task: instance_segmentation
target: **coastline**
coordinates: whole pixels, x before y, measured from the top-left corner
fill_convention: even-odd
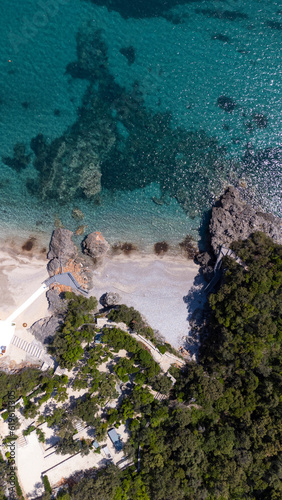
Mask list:
[[[179,253],[170,252],[161,256],[134,251],[127,255],[120,253],[113,253],[106,257],[101,265],[93,267],[91,259],[87,259],[88,271],[92,278],[92,286],[89,292],[99,300],[103,294],[110,291],[117,292],[120,296],[120,302],[137,308],[153,329],[157,329],[172,346],[178,348],[183,342],[183,337],[189,336],[189,323],[187,319],[187,305],[184,299],[192,286],[199,267]],[[38,289],[44,280],[48,277],[47,266],[48,261],[40,246],[36,245],[30,250],[23,250],[21,240],[14,238],[12,245],[7,240],[0,252],[0,292],[2,298],[0,308],[0,319],[4,320]],[[29,329],[34,323],[43,318],[50,316],[46,294],[43,294],[16,319],[15,335],[30,343],[36,341]],[[1,361],[1,366],[9,364],[10,367],[23,362],[35,362],[25,352],[10,343],[7,354]]]

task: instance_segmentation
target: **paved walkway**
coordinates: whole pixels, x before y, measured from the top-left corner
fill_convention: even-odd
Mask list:
[[[47,291],[47,285],[43,284],[26,300],[26,301],[9,316],[6,320],[6,322],[12,322],[24,311],[41,295],[45,292]]]
[[[161,354],[158,348],[147,339],[139,334],[135,332],[133,332],[128,328],[126,324],[122,323],[117,323],[110,321],[106,318],[97,318],[97,326],[100,328],[110,328],[114,327],[119,328],[128,333],[139,341],[140,341],[148,347],[153,358],[160,366],[163,371],[166,372],[168,371],[171,365],[175,364],[181,366],[185,364],[185,360],[170,353],[166,352],[165,354]]]
[[[73,288],[85,296],[88,296],[88,292],[84,289],[82,288],[74,277],[70,272],[65,272],[67,273],[63,273],[55,275],[45,280],[44,285],[47,287],[54,283],[62,285]]]

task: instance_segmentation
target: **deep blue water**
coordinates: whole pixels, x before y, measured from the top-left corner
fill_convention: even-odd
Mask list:
[[[204,212],[228,184],[236,184],[248,202],[281,216],[281,110],[281,72],[282,11],[277,2],[269,0],[223,0],[219,1],[143,0],[22,0],[13,2],[2,0],[0,55],[1,62],[0,109],[1,157],[0,170],[1,236],[33,233],[43,240],[52,229],[55,219],[74,231],[81,224],[87,225],[86,232],[99,230],[111,241],[132,241],[144,248],[159,240],[180,241],[189,233],[196,237]],[[83,211],[85,220],[79,222],[71,216],[74,206]]]

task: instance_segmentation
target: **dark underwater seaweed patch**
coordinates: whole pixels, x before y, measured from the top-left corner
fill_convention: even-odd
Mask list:
[[[14,147],[14,153],[13,157],[2,157],[2,160],[4,164],[18,172],[25,168],[29,165],[31,159],[31,155],[30,154],[26,154],[26,148],[25,144],[21,143],[17,143]]]
[[[266,21],[266,26],[272,29],[278,30],[282,30],[282,24],[281,22],[269,20],[270,21]]]
[[[229,113],[233,112],[237,105],[235,101],[231,98],[227,96],[220,96],[217,100],[217,106],[225,111]]]
[[[184,240],[180,243],[179,244],[180,247],[184,252],[188,259],[193,259],[198,252],[195,241],[193,239],[190,235],[187,235]]]
[[[133,46],[128,46],[130,47],[125,47],[120,49],[120,53],[127,59],[128,63],[128,65],[132,65],[135,61],[135,50]]]
[[[27,251],[31,251],[34,247],[36,240],[34,237],[32,237],[28,239],[22,246],[22,250]]]
[[[206,16],[209,18],[213,18],[217,19],[233,21],[245,19],[248,19],[248,15],[244,13],[238,11],[234,11],[224,10],[224,11],[212,9],[195,9],[195,12]]]
[[[130,255],[132,252],[137,250],[137,246],[136,246],[132,243],[128,242],[120,243],[120,242],[113,245],[112,246],[112,251],[115,253],[119,253],[121,252],[125,254],[126,255]]]
[[[62,203],[83,196],[92,197],[94,202],[102,186],[110,191],[123,190],[132,190],[146,186],[153,182],[159,183],[161,190],[161,195],[176,198],[186,212],[193,217],[214,198],[214,193],[222,190],[222,180],[230,167],[225,159],[225,151],[218,144],[216,139],[207,135],[204,131],[187,132],[184,128],[172,126],[172,114],[167,112],[156,113],[147,109],[137,81],[129,91],[116,83],[108,68],[107,48],[101,31],[94,31],[90,24],[77,34],[77,60],[70,65],[80,69],[72,76],[76,78],[87,78],[89,85],[84,95],[81,106],[78,111],[77,121],[60,137],[48,144],[43,136],[39,135],[30,142],[35,155],[34,166],[38,173],[38,178],[27,181],[27,186],[32,193],[43,199],[54,198]],[[89,169],[89,165],[94,165],[93,170]],[[89,193],[89,183],[92,187]]]
[[[167,242],[165,241],[161,241],[163,242],[159,242],[155,243],[154,247],[154,251],[156,255],[160,255],[167,252],[169,248],[169,246]]]
[[[131,18],[136,18],[138,19],[143,18],[160,17],[165,17],[170,10],[171,9],[180,5],[197,2],[199,0],[130,0],[132,1],[124,0],[85,0],[91,2],[99,6],[106,6],[109,11],[117,11],[122,17],[126,19]]]
[[[253,119],[256,124],[258,128],[266,128],[268,123],[268,120],[266,116],[261,113],[256,113],[253,115]]]

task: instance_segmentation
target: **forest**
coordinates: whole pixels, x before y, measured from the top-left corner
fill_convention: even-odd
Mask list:
[[[131,445],[137,461],[138,451],[141,457],[139,465],[121,472],[111,467],[97,474],[96,478],[85,478],[69,492],[73,499],[131,500],[135,499],[170,500],[232,500],[281,500],[282,494],[281,433],[282,429],[281,412],[281,382],[282,270],[282,248],[262,233],[255,233],[248,240],[233,243],[233,249],[243,262],[243,267],[230,258],[225,258],[223,276],[217,291],[210,295],[209,302],[207,333],[203,332],[202,345],[199,364],[187,364],[183,371],[174,374],[178,379],[167,401],[160,403],[139,400],[138,405],[143,417],[129,418],[131,433]]]
[[[118,427],[121,421],[130,428],[130,438],[126,445],[126,453],[132,457],[133,465],[122,471],[112,465],[87,475],[77,483],[73,482],[57,494],[57,498],[71,500],[282,500],[281,384],[282,290],[282,246],[276,244],[262,233],[256,232],[247,240],[233,243],[232,248],[241,260],[242,265],[228,257],[224,257],[222,277],[217,287],[210,295],[206,310],[206,320],[201,336],[201,345],[198,363],[187,363],[182,370],[172,367],[170,371],[177,381],[173,387],[167,376],[163,375],[149,353],[129,334],[116,328],[104,330],[101,343],[92,348],[88,346],[95,335],[95,329],[89,326],[85,331],[83,325],[92,321],[90,312],[97,306],[95,300],[90,305],[81,298],[80,312],[76,318],[76,300],[70,297],[70,306],[63,326],[54,339],[59,363],[63,366],[81,366],[75,385],[89,389],[85,398],[76,402],[73,413],[96,427],[101,438],[109,425]],[[30,369],[14,375],[0,374],[0,395],[4,409],[8,390],[14,389],[17,396],[24,395],[39,386],[46,396],[55,388],[63,399],[67,380]],[[95,414],[97,406],[104,404],[108,394],[115,391],[112,377],[117,377],[123,382],[131,381],[131,392],[114,408],[108,409],[102,422]],[[69,415],[59,412],[50,419],[50,426],[57,420],[61,437],[57,452],[64,453],[73,446]],[[108,379],[96,374],[99,363],[106,358],[112,359],[119,349],[125,349],[128,355],[118,361]],[[130,324],[132,312],[124,308],[117,308],[110,316]],[[78,332],[75,341],[80,350],[72,357],[70,343],[63,340],[73,331]],[[166,397],[160,401],[154,398],[151,388],[162,392]],[[134,320],[142,327],[139,316],[134,313]],[[82,444],[81,454],[88,453],[86,445]],[[29,416],[31,410],[27,400],[25,410]],[[52,498],[47,490],[42,499]],[[1,461],[0,468],[5,470],[5,463]]]

